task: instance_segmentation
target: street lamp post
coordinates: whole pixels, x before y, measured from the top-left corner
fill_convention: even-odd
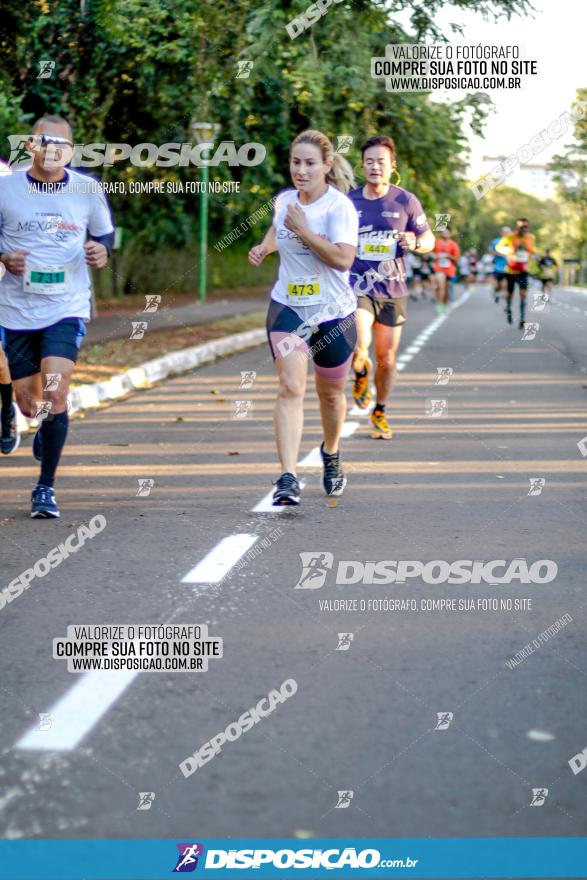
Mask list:
[[[200,196],[199,251],[198,283],[199,301],[203,302],[206,296],[207,262],[208,203],[209,167],[205,164],[200,167],[200,174],[202,189]],[[209,151],[213,145],[214,139],[220,128],[218,124],[207,122],[193,122],[192,130],[199,145],[207,144],[206,148],[201,151],[202,159],[209,159]]]

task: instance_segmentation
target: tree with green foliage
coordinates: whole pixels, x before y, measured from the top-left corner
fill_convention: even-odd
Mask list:
[[[284,26],[308,7],[308,0],[295,0],[278,5],[271,0],[220,0],[212,5],[181,0],[31,0],[27,6],[5,10],[0,35],[0,138],[22,128],[44,112],[60,113],[73,121],[77,142],[144,143],[193,142],[192,121],[209,119],[221,125],[218,140],[262,143],[267,157],[258,167],[244,168],[222,165],[212,170],[213,180],[236,179],[241,193],[211,197],[211,241],[220,238],[288,182],[288,148],[293,137],[306,127],[322,128],[330,137],[349,133],[355,140],[349,158],[358,169],[360,141],[377,131],[391,134],[396,142],[402,185],[415,189],[428,212],[467,214],[470,201],[465,179],[468,127],[479,133],[487,107],[474,96],[451,103],[440,103],[421,93],[391,93],[370,74],[370,57],[383,55],[386,43],[447,38],[439,32],[434,18],[447,0],[429,0],[424,9],[407,0],[343,0],[296,39],[291,39]],[[118,261],[124,287],[145,285],[145,258],[158,251],[163,274],[183,253],[189,266],[197,233],[197,197],[126,195],[111,198],[117,221],[125,230],[125,252]],[[152,179],[181,180],[197,177],[197,168],[138,168],[127,162],[100,170],[103,179],[124,181]],[[459,7],[497,18],[524,14],[531,8],[527,0],[459,0]],[[40,61],[53,60],[56,69],[50,79],[38,79]],[[253,62],[249,78],[236,78],[238,60]],[[397,25],[397,14],[410,12],[411,34]],[[192,288],[195,274],[187,270],[181,283]]]
[[[576,116],[574,131],[575,143],[566,147],[564,154],[554,156],[549,165],[557,185],[558,195],[565,208],[564,222],[561,229],[569,255],[581,260],[583,267],[583,281],[587,276],[587,87],[577,90],[576,100],[573,106]]]

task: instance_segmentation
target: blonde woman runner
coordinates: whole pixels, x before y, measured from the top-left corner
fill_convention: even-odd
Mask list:
[[[267,333],[279,380],[279,387],[274,417],[277,450],[281,468],[273,496],[273,505],[299,505],[300,487],[297,475],[297,465],[303,430],[305,393],[308,361],[313,361],[323,432],[320,450],[323,466],[323,486],[327,495],[341,496],[347,482],[340,463],[339,441],[346,414],[345,386],[357,340],[355,322],[356,298],[349,284],[349,270],[354,261],[358,237],[358,217],[351,202],[344,193],[353,185],[352,172],[344,157],[334,153],[330,140],[318,130],[306,130],[295,139],[290,148],[290,171],[293,187],[280,193],[276,199],[273,223],[262,242],[249,251],[251,265],[259,266],[268,254],[278,251],[280,260],[278,278],[272,290],[267,319]]]

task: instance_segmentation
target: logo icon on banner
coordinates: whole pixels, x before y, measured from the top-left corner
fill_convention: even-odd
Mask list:
[[[315,551],[303,552],[299,554],[302,565],[302,573],[294,589],[319,589],[324,585],[326,578],[327,570],[332,568],[334,559],[333,554],[329,552]]]
[[[529,806],[542,806],[545,802],[548,795],[549,789],[547,788],[532,788],[532,798]]]
[[[176,845],[179,851],[178,860],[173,872],[181,873],[194,872],[198,863],[198,858],[203,855],[204,848],[202,843],[181,843]]]

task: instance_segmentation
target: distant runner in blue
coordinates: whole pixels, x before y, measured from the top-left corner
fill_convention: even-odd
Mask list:
[[[501,292],[506,290],[507,282],[507,276],[506,272],[507,264],[507,258],[495,250],[496,246],[503,237],[511,234],[511,227],[505,226],[501,228],[501,233],[492,241],[489,249],[493,256],[493,275],[495,298],[495,302],[498,304]]]

